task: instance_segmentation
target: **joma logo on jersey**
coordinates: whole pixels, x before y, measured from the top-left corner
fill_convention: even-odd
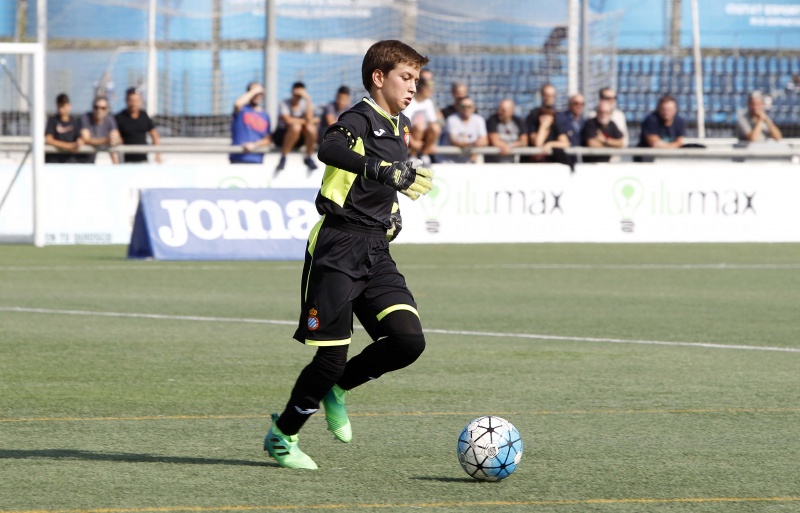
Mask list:
[[[160,202],[160,207],[166,211],[169,219],[169,225],[163,225],[158,228],[158,237],[169,247],[179,247],[188,243],[190,234],[200,239],[208,241],[222,238],[228,240],[305,239],[319,218],[313,203],[305,200],[291,200],[283,208],[280,203],[269,200],[254,201],[248,200],[195,200],[190,202],[182,199],[165,199]]]

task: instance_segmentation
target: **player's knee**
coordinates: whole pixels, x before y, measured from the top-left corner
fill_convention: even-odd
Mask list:
[[[406,367],[416,361],[424,351],[426,346],[424,335],[420,334],[398,334],[390,337],[391,350],[394,366],[398,369]]]
[[[324,379],[332,384],[336,383],[341,377],[344,372],[347,359],[347,354],[348,346],[344,345],[342,346],[327,346],[319,347],[314,357],[313,361]]]

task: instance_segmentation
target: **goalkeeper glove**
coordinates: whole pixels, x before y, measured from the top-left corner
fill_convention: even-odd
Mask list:
[[[397,236],[402,229],[402,218],[399,209],[399,204],[395,201],[392,206],[392,211],[390,217],[390,228],[387,230],[386,235],[388,241],[391,242],[396,239]]]
[[[433,170],[421,167],[423,161],[417,160],[412,163],[400,161],[390,162],[383,161],[377,158],[368,158],[365,165],[364,177],[388,186],[415,200],[429,192],[433,187],[432,180],[434,175]]]

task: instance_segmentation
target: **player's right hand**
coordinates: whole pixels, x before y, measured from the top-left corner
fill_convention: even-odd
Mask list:
[[[428,193],[434,187],[432,182],[434,174],[433,170],[422,167],[422,160],[416,160],[412,163],[400,161],[388,162],[375,158],[368,158],[365,167],[364,177],[391,187],[414,200]]]

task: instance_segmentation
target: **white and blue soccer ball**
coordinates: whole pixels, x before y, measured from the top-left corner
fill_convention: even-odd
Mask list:
[[[523,453],[523,445],[519,431],[509,422],[502,418],[490,415],[481,417],[473,420],[464,428],[459,436],[457,448],[459,461],[465,472],[475,479],[485,481],[497,481],[506,478],[517,468]]]

